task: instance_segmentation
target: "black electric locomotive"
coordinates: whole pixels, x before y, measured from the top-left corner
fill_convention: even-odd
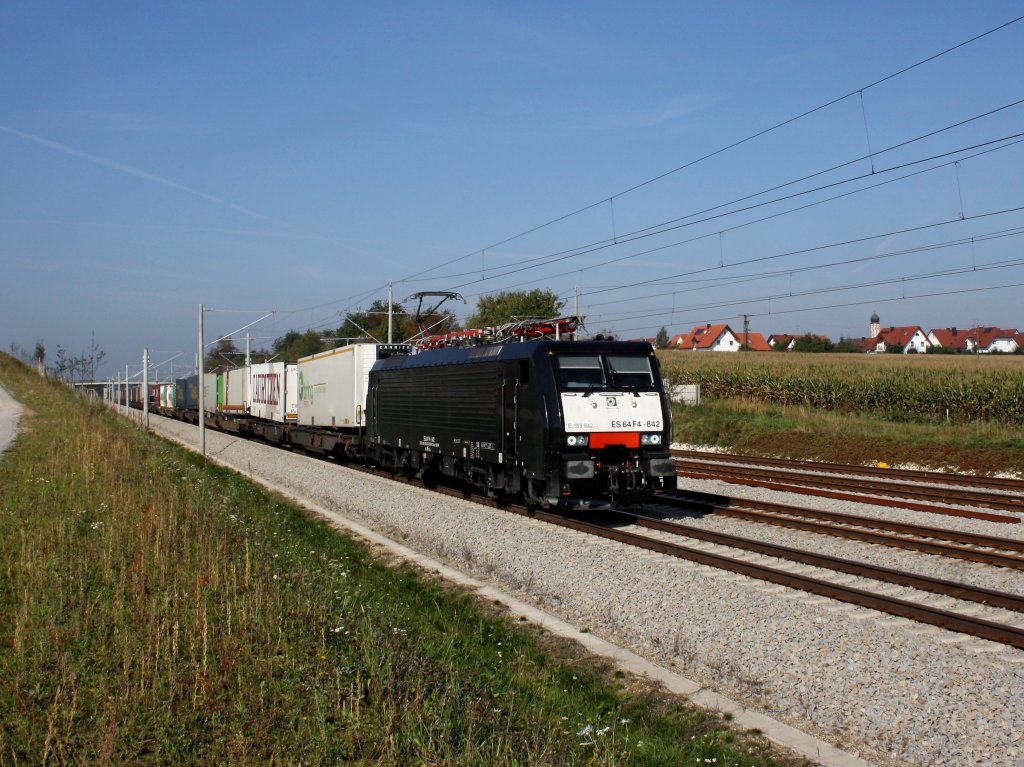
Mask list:
[[[464,479],[494,495],[522,493],[531,504],[567,508],[592,508],[614,502],[639,502],[674,486],[675,467],[669,457],[670,407],[664,391],[657,358],[649,344],[637,342],[568,342],[540,340],[530,342],[441,349],[381,360],[370,371],[366,405],[366,451],[370,459],[382,465],[409,472],[432,471]]]

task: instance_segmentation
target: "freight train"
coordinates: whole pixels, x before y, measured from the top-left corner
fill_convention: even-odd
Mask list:
[[[255,364],[203,377],[205,421],[211,426],[347,461],[359,461],[409,475],[442,475],[463,480],[493,496],[520,496],[533,506],[568,509],[597,509],[615,503],[638,503],[675,487],[675,468],[668,452],[671,412],[654,349],[646,342],[567,341],[542,339],[513,343],[441,348],[413,353],[409,346],[366,343],[346,346],[300,359],[297,364],[273,363]],[[152,411],[192,422],[198,422],[198,377],[150,386]]]

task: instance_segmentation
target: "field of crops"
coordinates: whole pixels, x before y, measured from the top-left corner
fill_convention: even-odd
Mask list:
[[[874,414],[899,421],[983,421],[1024,426],[1024,355],[901,355],[762,353],[720,353],[664,351],[659,354],[667,382],[675,384],[700,384],[702,397],[712,399],[737,398],[774,404],[804,406],[849,413]]]

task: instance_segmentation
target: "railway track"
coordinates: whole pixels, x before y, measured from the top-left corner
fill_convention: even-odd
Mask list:
[[[583,519],[496,501],[469,489],[431,485],[415,478],[398,476],[374,468],[350,465],[355,469],[534,518],[551,524],[775,584],[929,625],[1024,649],[1024,596],[920,575],[725,534],[703,531],[661,519],[623,511],[609,511],[600,519]],[[785,562],[802,568],[811,567],[847,577],[915,590],[973,604],[975,609],[1009,611],[1014,618],[1005,621],[970,615],[971,607],[952,610],[821,577],[815,577],[786,568]],[[696,541],[707,548],[701,548],[629,530],[623,526]],[[782,567],[741,558],[745,552],[749,556],[763,556],[784,562]],[[712,549],[726,547],[729,555]],[[329,457],[311,456],[333,462]]]
[[[661,502],[671,507],[699,513],[707,513],[841,538],[1020,570],[1024,570],[1024,541],[867,517],[750,500],[741,498],[731,498],[694,492],[684,492],[661,498]]]
[[[659,538],[654,538],[617,527],[622,524],[658,530],[734,549],[749,545],[748,551],[886,583],[900,585],[1014,611],[1017,622],[1024,621],[1019,614],[1024,607],[1024,598],[1017,595],[969,586],[845,560],[729,536],[721,536],[721,540],[709,540],[692,534],[694,529],[681,526],[679,530],[661,521],[626,512],[613,512],[614,520],[606,522],[589,521],[541,511],[531,512],[523,507],[510,510],[562,527],[742,575],[945,629],[1024,649],[1024,629],[1013,623],[978,617],[962,611],[954,611],[823,578],[813,577],[789,570]]]
[[[767,468],[740,465],[735,462],[722,463],[717,460],[717,454],[708,454],[699,458],[677,457],[677,466],[683,476],[708,475],[820,488],[911,499],[919,501],[974,506],[1024,513],[1024,488],[1017,492],[1006,492],[974,487],[969,489],[932,486],[914,478],[888,477],[884,479],[862,476],[858,477],[828,476],[828,467],[810,468],[804,463],[797,467],[784,465],[772,465]]]
[[[1024,649],[1024,596],[921,575],[735,536],[697,529],[642,514],[616,510],[603,511],[600,518],[583,519],[569,515],[531,509],[522,504],[501,502],[467,487],[460,488],[426,483],[419,479],[356,464],[350,468],[535,519],[553,525],[730,572],[928,625]],[[886,594],[879,591],[810,575],[779,567],[624,529],[624,525],[694,540],[708,547],[719,547],[828,571],[837,575],[915,590],[973,604],[978,607],[1011,611],[1017,624],[970,615],[971,606],[958,611]]]
[[[1024,479],[979,476],[950,473],[819,462],[688,450],[675,449],[670,452],[677,458],[772,467],[783,469],[804,470],[829,474],[846,474],[887,478],[895,481],[928,483],[1007,491],[1024,495]]]
[[[952,516],[958,516],[1002,523],[1020,523],[1020,518],[1015,516],[936,505],[937,502],[987,508],[1024,514],[1024,497],[1000,493],[973,492],[947,488],[919,487],[879,480],[861,480],[784,470],[762,469],[729,465],[725,466],[708,461],[677,460],[677,476],[697,479],[709,479],[844,500],[896,507]]]

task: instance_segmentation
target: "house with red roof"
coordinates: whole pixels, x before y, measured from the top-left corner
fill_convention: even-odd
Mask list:
[[[742,345],[739,339],[727,324],[714,325],[708,323],[704,326],[696,326],[688,333],[678,334],[671,339],[666,348],[689,351],[739,351]]]
[[[761,333],[752,332],[738,334],[738,338],[740,342],[740,346],[748,351],[753,351],[764,352],[771,351],[772,347]]]
[[[773,349],[780,346],[790,351],[794,348],[797,336],[789,334],[771,334],[767,339],[768,343]]]
[[[876,343],[875,351],[883,352],[895,347],[901,349],[904,354],[913,352],[920,353],[925,353],[930,345],[930,341],[920,326],[895,327],[882,328],[875,339]]]
[[[960,352],[967,350],[966,344],[969,337],[970,331],[959,329],[955,328],[939,328],[931,330],[928,335],[928,339],[931,345],[950,349]]]
[[[979,327],[971,330],[966,341],[966,351],[981,353],[1015,353],[1019,347],[1016,337],[1018,336],[1016,329],[1006,329],[994,327]]]

